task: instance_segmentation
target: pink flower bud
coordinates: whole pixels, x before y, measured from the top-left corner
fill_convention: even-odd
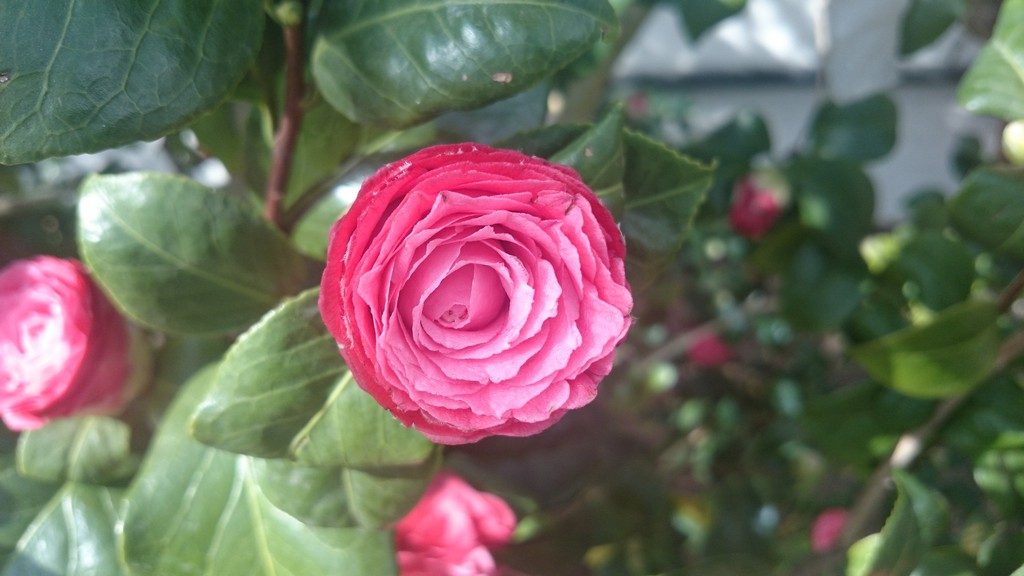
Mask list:
[[[495,576],[499,571],[490,552],[508,543],[517,522],[514,513],[502,499],[495,495],[477,491],[459,477],[449,473],[442,473],[437,476],[419,502],[395,527],[397,557],[401,576]]]
[[[733,193],[733,200],[729,215],[730,224],[734,231],[740,235],[752,239],[760,237],[772,228],[782,213],[783,207],[779,191],[766,185],[765,179],[752,176],[748,176],[737,183]]]
[[[839,508],[830,508],[823,511],[815,520],[811,532],[811,538],[812,550],[819,553],[828,551],[835,547],[847,521],[848,515],[847,509]]]
[[[4,311],[0,319],[0,417],[10,429],[19,431],[39,428],[50,419],[83,413],[110,414],[120,409],[129,396],[127,382],[132,371],[129,355],[129,329],[122,318],[88,276],[79,262],[46,256],[14,262],[0,271],[0,308]]]
[[[722,340],[720,336],[716,333],[712,333],[702,337],[691,344],[687,352],[690,361],[695,364],[702,367],[715,367],[723,364],[732,358],[732,350],[730,346]]]

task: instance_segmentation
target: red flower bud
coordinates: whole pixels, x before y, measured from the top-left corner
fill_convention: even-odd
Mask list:
[[[752,239],[760,237],[773,227],[783,211],[783,204],[778,191],[765,185],[761,178],[749,176],[739,181],[734,189],[733,200],[729,215],[730,224],[734,231],[740,235]]]

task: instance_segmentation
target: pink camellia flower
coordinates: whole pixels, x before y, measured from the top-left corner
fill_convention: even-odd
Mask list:
[[[526,436],[552,426],[567,411],[587,404],[596,396],[598,383],[611,370],[614,350],[630,327],[632,299],[624,273],[625,244],[612,216],[574,170],[513,151],[467,143],[430,147],[382,168],[364,183],[353,206],[332,228],[320,299],[320,312],[358,384],[405,424],[414,427],[435,442],[460,445],[493,435]]]
[[[699,366],[708,368],[719,366],[731,359],[732,355],[732,348],[716,333],[711,333],[698,339],[691,344],[687,351],[687,355],[690,361]]]
[[[422,498],[408,514],[396,525],[395,532],[397,557],[401,576],[492,576],[498,574],[498,569],[490,552],[508,543],[517,522],[514,513],[502,499],[495,495],[477,491],[460,478],[452,474],[442,473],[435,478]]]
[[[840,508],[830,508],[823,511],[815,520],[811,532],[811,538],[812,550],[816,552],[825,552],[831,550],[837,543],[846,523],[848,516],[847,510]]]
[[[119,409],[128,396],[127,382],[132,371],[129,356],[129,333],[125,322],[87,275],[80,262],[45,256],[14,262],[0,271],[0,365],[0,416],[9,429],[20,431],[38,428],[51,419],[83,413],[112,413]]]
[[[739,235],[753,239],[760,237],[772,228],[782,213],[783,206],[779,191],[768,184],[769,178],[759,178],[755,176],[748,176],[737,183],[733,193],[733,199],[729,214],[729,219],[732,229]]]

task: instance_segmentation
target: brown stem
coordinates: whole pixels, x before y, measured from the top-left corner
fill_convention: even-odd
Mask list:
[[[1020,270],[1008,286],[1002,292],[997,302],[1000,311],[1004,312],[1009,311],[1013,304],[1017,299],[1024,287],[1024,270]]]
[[[269,221],[280,227],[281,205],[289,180],[296,143],[301,126],[303,112],[302,105],[305,89],[304,83],[302,23],[296,25],[283,27],[283,31],[286,65],[285,109],[275,139],[265,196],[265,206],[264,215]]]

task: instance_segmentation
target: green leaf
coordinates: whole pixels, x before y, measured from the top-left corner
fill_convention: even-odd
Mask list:
[[[1000,343],[1000,335],[995,322],[1000,313],[994,303],[982,301],[970,301],[947,308],[925,323],[909,327],[874,341],[863,344],[851,349],[851,356],[865,368],[872,377],[907,395],[925,398],[947,397],[966,392],[982,381],[992,369]]]
[[[811,330],[828,330],[838,328],[857,308],[863,297],[860,287],[864,272],[830,258],[826,252],[812,243],[805,243],[797,250],[784,277],[780,296],[782,311],[786,319],[799,328]]]
[[[518,93],[572,62],[600,38],[617,32],[618,26],[613,8],[604,0],[501,0],[482,3],[475,0],[460,0],[441,3],[429,0],[380,0],[372,2],[351,0],[325,3],[324,22],[314,44],[311,62],[313,75],[322,93],[332,105],[356,122],[406,127],[452,109],[471,109]]]
[[[301,514],[307,521],[317,518],[317,508],[337,499],[337,493],[328,493],[328,500],[319,500],[324,493],[312,494],[306,490],[285,488],[290,482],[293,487],[326,486],[323,476],[337,471],[282,470],[286,462],[271,464],[209,448],[189,438],[185,423],[213,382],[214,371],[208,367],[186,385],[166,415],[141,470],[128,492],[122,532],[123,555],[132,571],[141,574],[216,574],[220,576],[270,576],[284,574],[380,575],[397,574],[391,533],[350,527],[337,527],[347,510],[340,505],[324,527],[307,524],[292,514]]]
[[[17,466],[20,473],[26,476],[49,482],[71,481],[92,484],[110,484],[127,479],[134,471],[137,463],[130,450],[130,429],[126,424],[113,418],[96,416],[86,416],[52,421],[42,428],[23,433],[19,438],[17,453]]]
[[[418,501],[427,488],[440,460],[439,457],[428,461],[419,467],[386,476],[381,476],[365,471],[349,468],[343,470],[342,475],[349,499],[352,513],[361,526],[387,528],[403,517]]]
[[[673,254],[681,248],[699,208],[712,182],[715,166],[701,163],[682,155],[659,142],[638,133],[626,131],[626,164],[624,177],[625,199],[624,215],[621,224],[629,246],[652,254]]]
[[[47,157],[95,151],[140,140],[151,140],[175,130],[222,101],[237,84],[256,55],[260,44],[264,18],[259,0],[221,0],[198,3],[187,0],[37,0],[29,9],[18,3],[0,2],[0,71],[7,80],[0,84],[0,163],[30,162]]]
[[[119,308],[139,322],[156,329],[180,333],[212,333],[244,329],[300,284],[305,272],[304,261],[283,236],[266,223],[247,199],[206,188],[183,177],[137,173],[124,175],[91,177],[84,183],[79,208],[79,235],[81,251],[88,268]]]
[[[16,544],[32,521],[51,499],[60,486],[41,482],[21,476],[16,471],[13,457],[2,455],[0,459],[0,567],[5,565],[9,556],[14,550]]]
[[[977,554],[977,560],[982,576],[1000,576],[1017,570],[1024,560],[1024,531],[1018,526],[1013,523],[1004,523],[999,525],[996,532],[982,543]]]
[[[976,170],[970,173],[964,181],[960,191],[950,204],[950,214],[954,225],[962,234],[989,249],[1019,259],[1024,259],[1024,173],[1024,169],[1005,167],[991,167]]]
[[[848,162],[836,160],[803,159],[796,162],[788,172],[796,188],[800,220],[806,227],[816,231],[822,242],[835,255],[845,259],[858,259],[857,249],[860,240],[873,230],[874,190],[871,181],[860,167]]]
[[[976,576],[974,559],[969,555],[956,548],[941,548],[936,550],[928,552],[910,576]]]
[[[966,0],[913,0],[904,15],[902,21],[900,39],[900,53],[905,57],[927,46],[939,38],[948,28],[962,17],[967,7]]]
[[[612,108],[603,119],[577,138],[550,157],[551,161],[570,166],[578,172],[586,184],[615,212],[622,208],[623,200],[623,178],[625,171],[625,161],[623,137],[624,116],[621,105]]]
[[[907,397],[872,382],[842,388],[808,402],[802,421],[811,444],[823,451],[831,460],[857,465],[868,471],[879,459],[890,455],[900,435],[926,422],[934,410],[934,402]],[[842,414],[842,418],[837,418],[836,414]]]
[[[239,338],[217,370],[213,383],[197,409],[191,424],[192,434],[202,442],[230,451],[264,457],[295,457],[303,462],[318,466],[343,466],[378,469],[420,465],[431,455],[432,444],[415,431],[404,427],[355,384],[338,352],[336,343],[323,325],[317,303],[319,290],[313,289],[285,302]]]
[[[2,576],[94,576],[100,574],[107,576],[118,576],[124,574],[119,562],[115,540],[115,526],[120,518],[119,503],[121,491],[106,488],[68,483],[56,494],[24,533],[3,572]]]
[[[725,19],[742,11],[746,4],[746,0],[678,0],[672,3],[681,12],[684,24],[690,38],[695,41],[708,30]]]
[[[546,116],[548,99],[551,88],[550,82],[543,82],[535,87],[508,98],[474,110],[449,112],[438,117],[433,123],[440,132],[458,141],[472,141],[488,144],[508,138],[521,131],[536,128],[542,125]]]
[[[939,232],[927,232],[915,235],[901,248],[896,262],[891,266],[890,271],[903,285],[904,292],[910,299],[919,301],[932,310],[938,311],[964,300],[968,297],[975,277],[974,257],[964,244]]]
[[[1011,376],[1003,374],[995,376],[971,394],[967,401],[960,407],[943,428],[941,437],[936,443],[953,448],[971,460],[976,461],[986,451],[994,446],[1004,434],[1024,435],[1024,423],[1019,416],[1024,410],[1024,390]]]
[[[895,104],[888,96],[879,94],[850,104],[840,105],[828,102],[819,108],[812,123],[810,135],[810,144],[813,150],[823,158],[846,159],[861,162],[880,158],[888,154],[894,147],[896,140],[897,112]]]
[[[961,82],[958,93],[958,101],[971,112],[996,116],[1008,121],[1024,118],[1024,0],[1006,0],[1003,4],[992,36]]]
[[[890,576],[909,576],[915,569],[925,553],[947,527],[948,513],[945,502],[940,495],[904,472],[894,471],[893,477],[897,490],[897,498],[894,507],[881,532],[867,537],[854,544],[849,551],[848,558],[847,576],[868,576],[879,574]]]
[[[738,179],[750,173],[752,161],[759,155],[770,152],[771,144],[768,126],[760,115],[748,110],[743,110],[730,120],[699,141],[683,148],[683,153],[699,160],[707,162],[717,162],[714,183],[708,195],[708,199],[701,211],[718,215],[726,214],[731,206],[733,186]]]
[[[298,139],[296,143],[287,192],[284,199],[284,208],[290,207],[315,185],[322,182],[339,170],[341,162],[353,152],[358,144],[361,134],[360,127],[335,110],[322,99],[318,99],[315,104],[309,107],[304,114]]]

